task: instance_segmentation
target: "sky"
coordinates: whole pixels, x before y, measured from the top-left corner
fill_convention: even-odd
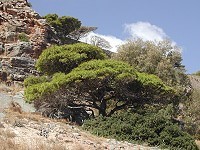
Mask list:
[[[200,8],[199,10],[200,0],[130,0],[28,0],[32,5],[33,9],[41,15],[45,15],[49,13],[55,13],[61,16],[71,16],[77,18],[81,21],[83,26],[90,26],[99,27],[96,31],[87,36],[92,36],[97,35],[109,41],[112,47],[111,51],[116,51],[118,46],[124,43],[127,39],[131,39],[137,37],[141,38],[144,40],[155,40],[160,41],[167,38],[182,49],[183,64],[186,68],[188,74],[200,71],[200,64],[199,60],[200,56]],[[82,39],[87,41],[89,39]]]

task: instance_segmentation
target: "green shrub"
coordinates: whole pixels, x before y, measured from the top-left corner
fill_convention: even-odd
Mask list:
[[[135,113],[128,112],[124,113],[116,114],[110,117],[103,117],[101,116],[97,118],[91,120],[87,120],[83,125],[83,129],[87,130],[97,135],[107,137],[114,138],[118,140],[124,140],[132,142],[147,143],[152,146],[159,146],[164,148],[177,149],[193,150],[197,150],[197,148],[193,138],[188,134],[180,130],[176,124],[173,124],[171,120],[161,112],[157,113],[153,113],[142,115]]]
[[[18,37],[21,42],[29,42],[29,37],[23,32],[19,34]]]

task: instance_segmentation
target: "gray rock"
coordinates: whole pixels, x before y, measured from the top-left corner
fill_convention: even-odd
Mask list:
[[[34,108],[33,104],[29,104],[25,102],[24,98],[16,97],[12,97],[14,96],[5,93],[1,93],[0,91],[0,105],[1,103],[0,108],[2,111],[4,108],[8,108],[12,100],[13,101],[19,103],[19,104],[22,108],[23,111],[28,112],[35,112],[35,108]],[[0,113],[0,118],[4,116],[3,112]]]
[[[32,51],[32,44],[29,42],[18,42],[20,43],[5,44],[5,51],[7,56],[14,57],[20,56],[24,53],[31,53]]]
[[[23,80],[27,77],[24,75],[23,75],[14,74],[13,76],[13,80],[18,81],[25,81]]]
[[[26,68],[29,67],[34,67],[35,63],[35,61],[33,59],[25,57],[12,57],[10,60],[11,66],[14,67],[23,67],[21,68],[26,67]]]

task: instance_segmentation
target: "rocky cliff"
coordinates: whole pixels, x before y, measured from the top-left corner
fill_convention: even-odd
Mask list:
[[[17,80],[22,81],[27,75],[37,73],[34,68],[35,61],[44,49],[53,44],[59,44],[59,40],[54,33],[52,29],[41,16],[32,9],[27,1],[28,0],[0,0],[0,69],[6,71],[8,75],[10,75],[13,80]]]

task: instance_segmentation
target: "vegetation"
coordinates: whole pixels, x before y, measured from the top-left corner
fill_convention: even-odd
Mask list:
[[[98,118],[87,120],[84,124],[83,128],[99,136],[114,138],[121,141],[124,140],[132,142],[138,141],[137,142],[147,143],[152,146],[159,146],[164,148],[168,148],[176,150],[179,149],[192,150],[196,150],[198,149],[195,143],[193,138],[188,134],[184,132],[175,124],[173,124],[170,118],[170,113],[165,110],[161,110],[156,113],[152,113],[141,114],[130,112],[122,112],[114,115],[110,117],[105,117],[99,116]]]
[[[72,69],[76,67],[80,64],[87,61],[95,59],[102,59],[106,58],[106,56],[100,48],[91,45],[79,43],[78,44],[70,45],[57,46],[53,46],[43,51],[43,52],[40,56],[36,64],[36,68],[41,72],[50,75],[52,75],[57,72],[69,73]]]
[[[83,63],[66,75],[61,73],[55,74],[50,82],[39,83],[33,85],[29,83],[25,92],[26,97],[29,101],[33,101],[37,99],[44,101],[46,98],[49,103],[55,99],[55,96],[60,98],[60,101],[64,102],[68,104],[79,106],[84,106],[91,107],[98,110],[100,115],[107,116],[111,116],[114,112],[127,107],[128,106],[133,106],[134,104],[141,105],[145,103],[167,103],[171,102],[169,98],[175,92],[169,87],[165,86],[159,78],[153,75],[149,75],[141,73],[136,72],[132,67],[125,63],[117,61],[109,60],[95,60]],[[25,82],[32,81],[27,79]],[[45,97],[48,95],[48,98]]]
[[[118,48],[118,53],[113,54],[112,58],[116,60],[120,60],[129,63],[132,67],[141,72],[150,73],[156,75],[166,84],[176,89],[177,95],[174,107],[176,110],[176,115],[178,116],[182,116],[182,118],[186,117],[186,113],[184,109],[178,106],[181,103],[185,106],[191,98],[192,90],[190,81],[188,77],[185,73],[185,68],[182,64],[181,50],[176,46],[172,46],[174,45],[169,41],[165,40],[165,41],[158,42],[148,41],[144,41],[140,39],[136,39],[138,40],[130,41]]]
[[[187,102],[185,109],[185,115],[186,113],[184,120],[186,125],[185,127],[187,132],[193,135],[195,138],[200,140],[200,110],[199,112],[200,104],[200,77],[196,75],[189,75],[190,80],[191,80],[193,91],[191,96],[191,100]]]
[[[19,34],[18,37],[21,42],[29,42],[29,37],[23,32]]]
[[[31,86],[35,84],[42,83],[50,81],[50,78],[49,80],[47,76],[34,77],[36,76],[31,76],[27,78],[26,79],[24,82],[24,86],[26,87]]]
[[[140,39],[132,41],[130,41],[119,48],[118,53],[117,53],[113,55],[113,59],[120,60],[127,62],[131,65],[137,70],[141,72],[144,72],[157,75],[159,77],[167,84],[171,86],[175,86],[179,88],[188,86],[190,84],[188,79],[185,73],[185,67],[181,64],[182,59],[180,51],[181,51],[178,47],[171,45],[173,44],[169,41],[162,41],[158,43],[156,43],[152,41],[144,41]]]
[[[96,30],[97,28],[98,27],[93,27],[81,26],[80,28],[72,32],[68,35],[66,36],[69,38],[74,40],[78,40],[83,37],[87,35],[88,33]]]
[[[90,40],[90,42],[91,44],[101,48],[104,49],[110,49],[111,47],[110,43],[108,41],[101,37],[97,36],[92,36]]]
[[[135,41],[130,41],[119,48],[118,53],[114,54],[111,59],[108,59],[102,50],[95,46],[103,47],[110,45],[103,40],[95,37],[92,45],[80,43],[69,45],[53,46],[43,51],[36,64],[37,69],[44,76],[36,77],[29,77],[24,82],[26,88],[25,95],[27,102],[33,103],[37,110],[50,117],[52,114],[57,116],[60,114],[59,118],[69,118],[81,120],[81,125],[84,120],[89,118],[88,110],[95,112],[94,119],[88,120],[84,123],[84,129],[88,130],[98,135],[111,137],[122,140],[145,142],[151,145],[167,147],[171,149],[197,149],[193,138],[185,132],[183,132],[183,126],[178,127],[177,122],[181,125],[183,125],[182,121],[175,118],[177,114],[181,114],[177,110],[177,106],[181,100],[188,100],[191,93],[190,89],[188,90],[190,83],[185,73],[184,67],[181,63],[182,60],[179,48],[174,46],[168,41],[156,43],[149,41],[145,42],[139,39]],[[81,34],[96,29],[94,28],[81,27],[81,22],[74,18],[63,17],[59,17],[55,14],[50,14],[45,17],[48,23],[54,27],[57,33],[63,41],[68,37],[80,38]]]
[[[56,33],[62,41],[64,43],[65,40],[67,36],[70,33],[80,28],[81,26],[81,21],[80,21],[77,19],[73,17],[68,16],[64,16],[60,17],[56,14],[49,14],[43,17],[46,19],[47,23],[48,23],[55,29]]]

